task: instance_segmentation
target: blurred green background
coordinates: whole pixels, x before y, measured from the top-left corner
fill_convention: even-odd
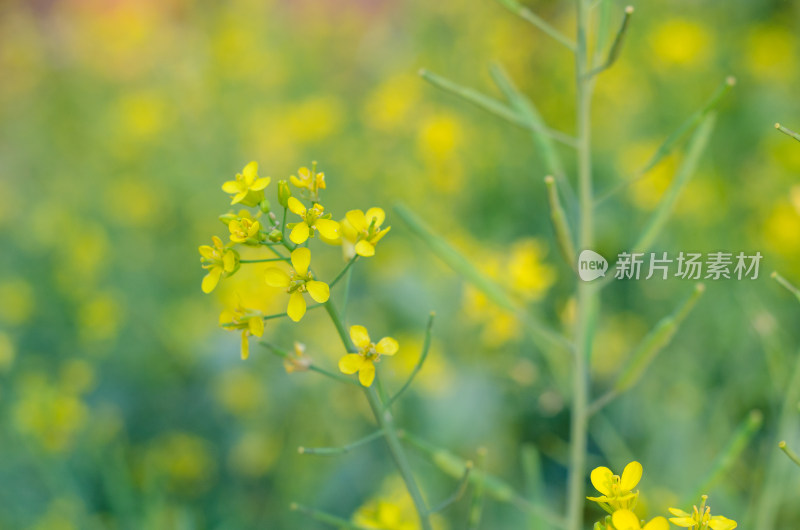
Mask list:
[[[379,366],[388,387],[399,388],[417,359],[428,311],[438,312],[433,350],[418,380],[396,409],[399,423],[431,442],[473,459],[478,446],[488,448],[487,469],[525,491],[519,448],[525,443],[539,449],[549,504],[562,510],[569,400],[560,379],[569,361],[546,362],[516,319],[486,301],[417,241],[390,208],[401,200],[483,269],[517,291],[555,325],[569,330],[573,278],[555,250],[542,181],[544,170],[527,134],[425,84],[415,73],[421,66],[500,98],[486,71],[492,60],[502,63],[553,127],[570,132],[573,126],[573,63],[569,53],[491,0],[452,2],[337,0],[194,2],[186,0],[11,1],[0,2],[0,427],[0,528],[19,529],[323,528],[287,507],[294,500],[347,518],[372,511],[379,500],[407,511],[409,505],[382,441],[334,458],[297,455],[296,447],[345,444],[372,431],[372,419],[360,393],[309,373],[286,374],[279,360],[254,344],[250,361],[240,361],[238,335],[217,328],[218,313],[238,299],[264,310],[282,307],[254,269],[243,269],[210,296],[201,294],[197,246],[226,231],[216,218],[229,207],[220,185],[253,159],[275,183],[316,159],[328,180],[326,207],[339,218],[349,209],[383,206],[393,227],[375,257],[356,264],[349,320],[400,340],[400,354]],[[777,450],[777,423],[800,337],[800,306],[768,276],[773,269],[800,283],[800,145],[771,129],[775,121],[800,130],[800,4],[790,1],[639,1],[622,58],[598,82],[594,111],[597,189],[606,189],[631,172],[731,73],[739,82],[722,104],[712,142],[656,250],[760,252],[765,256],[758,281],[714,281],[676,338],[639,384],[592,422],[590,463],[619,469],[633,457],[644,463],[643,510],[654,516],[694,492],[738,426],[754,408],[764,413],[764,427],[710,491],[712,507],[744,526],[765,493],[780,506],[780,528],[800,527],[800,471],[779,453],[780,475],[765,471]],[[693,289],[690,281],[615,282],[606,292],[592,366],[596,395],[604,391],[639,338]],[[609,255],[628,249],[683,157],[680,148],[642,181],[600,209],[599,250]],[[334,367],[340,353],[332,324],[313,311],[300,324],[268,323],[265,337],[288,348],[299,339],[317,364]],[[423,489],[431,500],[444,499],[456,482],[410,448]],[[526,517],[509,505],[487,501],[484,528],[520,528]],[[571,36],[571,2],[537,1],[530,7]],[[439,520],[440,528],[462,528],[468,503],[460,502]],[[792,403],[792,430],[780,434],[798,447],[800,413]],[[330,248],[322,271],[331,276],[341,266],[339,250]],[[587,504],[587,520],[601,515]]]

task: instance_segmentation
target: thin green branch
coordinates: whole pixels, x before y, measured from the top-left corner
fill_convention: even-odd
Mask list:
[[[354,530],[369,530],[369,528],[355,524],[343,518],[327,513],[323,511],[296,503],[290,503],[290,510],[300,512],[317,521],[328,524],[341,529]]]
[[[433,85],[445,91],[460,97],[476,106],[521,128],[536,131],[541,134],[545,134],[557,141],[573,146],[575,141],[563,133],[545,128],[536,130],[530,121],[501,102],[473,89],[459,85],[443,77],[421,68],[419,75]]]
[[[796,297],[800,302],[800,290],[781,275],[777,272],[773,272],[770,276],[774,279]]]
[[[715,122],[715,117],[712,113],[704,119],[702,123],[698,126],[689,142],[686,154],[672,182],[662,198],[638,240],[633,247],[633,252],[645,252],[658,236],[669,218],[680,195],[695,173],[701,157],[709,141]]]
[[[567,37],[529,9],[515,0],[497,0],[507,9],[530,23],[574,53],[576,50],[576,45]]]
[[[474,468],[469,476],[469,482],[476,486],[481,483],[487,495],[498,501],[513,505],[525,513],[535,514],[551,527],[564,528],[564,520],[543,505],[533,504],[515,491],[513,487],[501,479],[478,468]],[[465,471],[467,461],[445,449],[439,448],[406,431],[402,431],[398,433],[401,438],[426,455],[443,472],[453,477],[461,477]]]
[[[430,510],[429,513],[438,513],[443,511],[460,500],[463,496],[469,484],[469,477],[474,465],[472,461],[467,461],[465,464],[465,470],[453,494],[438,505]]]
[[[534,504],[544,504],[545,487],[541,465],[541,456],[535,445],[527,443],[522,446],[521,453],[522,466],[525,482],[525,493],[527,498]],[[537,519],[531,517],[528,527],[533,530],[539,530],[542,528]]]
[[[279,258],[253,259],[239,259],[239,263],[245,264],[258,263],[273,262],[282,261],[286,262],[289,261],[289,258],[281,257]]]
[[[335,373],[319,367],[312,363],[306,368],[310,371],[313,371],[320,374],[337,381],[360,387],[361,386],[357,381],[339,373]],[[279,347],[265,341],[260,341],[259,344],[269,349],[274,354],[284,359],[291,359],[291,354]]]
[[[691,294],[673,313],[661,319],[637,346],[629,356],[628,361],[624,363],[624,367],[617,377],[611,389],[605,394],[593,402],[589,408],[589,415],[595,414],[614,399],[631,388],[635,386],[658,355],[669,344],[683,322],[694,307],[705,290],[704,284],[698,283]]]
[[[301,454],[324,455],[339,455],[347,453],[354,449],[384,436],[383,430],[379,430],[349,444],[337,447],[326,447],[310,448],[302,446],[298,447],[298,453]]]
[[[555,179],[551,176],[547,176],[544,180],[546,185],[550,210],[550,214],[558,246],[563,258],[568,266],[574,270],[576,266],[576,253],[573,241],[573,237],[566,213],[560,202],[559,195]]]
[[[796,464],[800,467],[800,457],[791,449],[787,445],[786,441],[781,441],[778,445],[781,450]]]
[[[630,19],[634,11],[633,6],[627,6],[624,11],[623,19],[604,63],[590,71],[587,75],[590,77],[594,76],[610,68],[616,61],[620,55],[628,28]]]
[[[669,154],[680,139],[692,129],[699,125],[711,112],[736,83],[735,77],[729,75],[720,85],[703,106],[683,122],[657,149],[644,166],[628,178],[613,187],[597,199],[597,205],[602,203],[624,189],[642,178]]]
[[[706,476],[692,495],[684,499],[679,505],[689,505],[692,499],[696,499],[708,492],[723,479],[740,457],[752,439],[759,431],[763,423],[763,414],[757,410],[752,410],[740,424],[726,446],[720,451],[710,467]]]
[[[350,269],[351,266],[357,261],[359,257],[358,255],[354,255],[346,264],[340,272],[329,285],[330,288],[333,288],[344,276]]]
[[[431,312],[427,323],[424,340],[420,356],[410,375],[403,386],[385,403],[384,408],[389,409],[410,386],[422,367],[427,357],[431,343],[432,331],[435,316],[435,312]]]
[[[468,530],[478,530],[481,522],[484,504],[485,494],[485,485],[483,481],[478,481],[473,486],[473,493],[468,516]],[[479,447],[476,452],[476,469],[482,470],[485,469],[485,465],[487,450],[485,447]]]
[[[800,133],[798,133],[781,125],[780,123],[775,123],[775,128],[781,132],[793,138],[798,141],[800,141]]]
[[[566,176],[562,159],[554,143],[555,136],[552,130],[548,129],[540,113],[532,101],[519,91],[513,81],[500,64],[495,63],[490,66],[490,74],[495,84],[511,104],[514,110],[530,124],[531,137],[543,161],[547,172],[555,176],[571,206],[575,201],[574,192]],[[558,133],[566,137],[561,139],[561,142],[576,148],[576,138]]]
[[[412,232],[426,243],[433,253],[471,284],[486,295],[492,302],[503,308],[516,313],[520,319],[526,324],[533,337],[541,348],[571,351],[572,346],[567,339],[549,328],[537,318],[524,309],[518,301],[514,300],[506,290],[480,272],[474,265],[427,226],[410,210],[399,202],[395,207],[395,211],[406,224]]]

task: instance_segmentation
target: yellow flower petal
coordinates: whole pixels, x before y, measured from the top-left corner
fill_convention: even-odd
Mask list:
[[[306,302],[302,294],[298,292],[295,292],[290,295],[287,311],[288,316],[295,322],[299,322],[305,313],[306,311]]]
[[[380,227],[385,219],[385,213],[383,209],[376,207],[374,207],[367,210],[365,214],[365,220],[368,227],[372,222],[374,218],[375,221],[375,227]]]
[[[669,512],[678,517],[691,517],[691,514],[688,513],[680,509],[674,508],[668,508]]]
[[[209,259],[214,259],[214,255],[215,249],[210,246],[206,245],[202,245],[198,247],[199,252],[202,257]]]
[[[212,236],[212,240],[214,244],[217,249],[222,249],[223,245],[223,243],[221,239],[217,236]]]
[[[365,361],[364,357],[358,354],[349,354],[342,357],[339,361],[338,365],[341,372],[349,375],[355,373],[360,370],[363,365]]]
[[[354,325],[350,327],[350,335],[351,339],[356,346],[360,348],[366,348],[370,346],[371,341],[367,331],[365,327],[358,325]]]
[[[620,489],[623,491],[630,491],[634,489],[641,479],[643,471],[642,466],[639,462],[633,461],[628,464],[623,471],[620,482]]]
[[[709,525],[712,530],[732,530],[736,528],[737,524],[735,521],[728,519],[723,516],[713,516],[709,522]]]
[[[276,268],[270,268],[265,271],[265,280],[267,285],[274,287],[288,287],[291,281],[289,275],[284,271],[280,269]]]
[[[306,283],[306,288],[308,292],[312,299],[319,303],[324,303],[328,300],[330,295],[330,291],[329,287],[326,283],[319,281],[310,281]]]
[[[203,292],[207,294],[212,292],[218,284],[223,271],[218,267],[213,267],[209,272],[203,279],[201,284],[201,288]]]
[[[236,181],[226,181],[222,186],[222,190],[226,193],[231,194],[235,194],[240,192],[240,184]]]
[[[639,519],[632,511],[624,509],[623,510],[619,510],[613,513],[612,520],[614,526],[616,530],[640,530],[641,528]]]
[[[336,239],[339,235],[339,231],[340,227],[338,222],[330,219],[317,219],[314,225],[325,238],[332,240]]]
[[[248,321],[248,328],[251,334],[258,337],[262,337],[264,330],[264,320],[260,317],[251,317]]]
[[[358,242],[355,246],[355,252],[359,255],[363,257],[372,257],[375,253],[375,248],[369,241],[363,240]]]
[[[377,343],[376,348],[376,352],[382,355],[390,356],[395,354],[399,349],[399,345],[397,341],[391,337],[384,337]]]
[[[242,331],[241,348],[241,359],[246,360],[249,356],[249,347],[248,334],[246,330]]]
[[[612,494],[611,487],[613,477],[613,473],[609,468],[600,466],[596,468],[591,472],[590,477],[592,484],[599,492],[605,496],[609,496]]]
[[[694,518],[690,517],[682,517],[678,518],[670,518],[668,521],[675,525],[681,527],[691,528],[695,526]]]
[[[259,191],[264,189],[268,186],[271,181],[271,177],[264,177],[256,180],[249,188],[255,191]]]
[[[390,231],[391,227],[386,227],[386,228],[377,233],[371,240],[373,244],[377,244],[378,240],[379,241]]]
[[[366,231],[367,225],[366,218],[364,214],[361,210],[352,210],[346,213],[346,218],[351,225],[355,230],[359,232]]]
[[[243,170],[242,175],[246,178],[251,179],[251,181],[257,177],[258,165],[257,161],[252,161],[246,165]]]
[[[305,276],[308,271],[310,263],[310,250],[307,248],[296,248],[291,254],[291,261],[294,269],[300,276]]]
[[[232,198],[231,205],[236,204],[244,200],[248,193],[248,190],[244,190],[246,191],[241,191],[238,193]]]
[[[669,530],[669,524],[664,517],[659,516],[655,518],[643,526],[643,530]]]
[[[375,377],[375,367],[373,362],[365,360],[363,365],[359,371],[359,380],[362,385],[366,387],[370,387]]]
[[[289,237],[291,241],[298,245],[303,243],[309,238],[310,232],[308,225],[304,222],[297,223],[292,230]]]
[[[290,197],[288,200],[288,208],[294,213],[301,216],[305,216],[307,210],[305,206],[298,199],[294,197]]]
[[[225,272],[231,272],[235,269],[236,263],[236,255],[231,251],[227,251],[223,256],[223,268]]]

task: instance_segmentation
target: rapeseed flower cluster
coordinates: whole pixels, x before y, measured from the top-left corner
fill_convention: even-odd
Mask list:
[[[383,209],[375,206],[366,210],[349,210],[339,222],[323,206],[320,192],[327,187],[324,173],[317,170],[316,161],[310,168],[302,167],[287,180],[279,181],[277,187],[277,204],[284,210],[276,215],[265,193],[273,179],[258,175],[258,162],[250,162],[235,177],[222,185],[222,190],[230,196],[230,204],[247,207],[236,212],[223,213],[219,218],[227,227],[229,242],[213,235],[212,244],[199,247],[202,267],[208,271],[201,284],[203,292],[212,293],[222,280],[235,274],[243,264],[275,262],[262,273],[266,285],[284,290],[288,297],[285,313],[270,316],[239,304],[236,308],[223,311],[219,323],[224,329],[241,331],[241,358],[247,359],[250,351],[249,340],[250,336],[261,337],[265,334],[265,321],[284,316],[298,323],[309,309],[328,304],[330,300],[332,283],[321,280],[311,267],[312,251],[308,245],[315,236],[326,244],[342,245],[347,262],[345,270],[359,257],[374,256],[378,242],[389,232],[390,227],[384,227],[386,215]],[[375,365],[383,355],[392,356],[399,350],[398,342],[388,336],[373,344],[363,326],[351,326],[350,337],[358,352],[345,355],[339,363],[340,372],[348,375],[357,373],[360,384],[370,387],[375,377]],[[310,358],[303,355],[304,347],[295,345],[294,353],[287,353],[283,363],[288,373],[307,370],[313,364]],[[243,259],[239,251],[243,246],[269,251],[263,259]],[[300,218],[287,223],[289,212]],[[309,307],[307,297],[317,304]],[[290,182],[297,194],[293,194]]]
[[[597,467],[591,473],[590,478],[593,485],[601,495],[597,497],[587,497],[587,499],[593,501],[610,514],[602,520],[595,523],[594,530],[669,530],[671,523],[680,527],[696,530],[732,530],[737,527],[737,523],[722,516],[712,516],[706,504],[707,496],[703,496],[701,507],[694,506],[692,514],[676,508],[669,509],[673,516],[668,522],[665,517],[659,516],[645,522],[634,512],[639,498],[639,492],[636,488],[643,475],[642,465],[635,461],[628,464],[620,475],[616,475],[607,467]]]

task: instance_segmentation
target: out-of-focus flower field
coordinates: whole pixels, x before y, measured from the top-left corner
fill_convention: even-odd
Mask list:
[[[333,0],[191,2],[184,0],[13,0],[0,3],[0,408],[0,529],[312,529],[326,526],[288,508],[297,501],[374,528],[416,529],[410,502],[382,441],[333,457],[298,454],[297,446],[339,446],[373,432],[371,412],[357,391],[307,372],[287,374],[282,361],[252,340],[250,359],[241,361],[239,334],[218,327],[219,313],[240,303],[270,313],[285,310],[286,298],[259,280],[266,266],[243,268],[209,295],[201,293],[197,247],[226,230],[216,217],[229,207],[221,186],[253,159],[274,184],[316,161],[327,177],[326,206],[338,220],[349,209],[382,206],[392,227],[375,255],[355,266],[348,319],[399,341],[400,351],[379,367],[386,387],[399,388],[417,363],[429,311],[437,311],[433,342],[426,364],[395,410],[400,424],[430,442],[471,460],[485,447],[485,468],[525,493],[525,453],[539,454],[548,504],[562,512],[569,431],[569,359],[549,357],[534,346],[522,322],[459,277],[413,235],[392,208],[400,201],[489,275],[514,290],[555,328],[568,330],[574,317],[573,274],[558,256],[542,180],[547,172],[527,133],[428,85],[416,74],[423,67],[500,98],[487,72],[493,60],[504,66],[554,129],[573,131],[573,59],[565,50],[491,0],[460,2]],[[608,189],[630,173],[730,75],[738,84],[721,103],[712,141],[656,247],[667,252],[760,251],[764,256],[757,281],[708,281],[703,299],[639,384],[591,420],[588,463],[618,470],[633,459],[645,465],[641,504],[647,514],[658,514],[706,489],[717,509],[746,527],[765,502],[778,508],[778,528],[800,527],[800,471],[777,450],[777,428],[800,341],[800,305],[768,275],[774,270],[800,283],[800,144],[773,131],[774,121],[800,130],[800,3],[640,1],[619,61],[597,81],[594,118],[596,188]],[[690,281],[616,281],[604,293],[591,369],[597,395],[615,378],[632,347],[693,288]],[[668,186],[683,154],[679,148],[641,181],[598,209],[597,249],[611,255],[628,247]],[[334,369],[341,354],[335,329],[321,312],[309,312],[302,322],[268,321],[263,335],[279,345],[303,341],[310,359]],[[409,449],[412,466],[430,499],[447,498],[457,479],[444,474],[424,453]],[[522,528],[528,516],[507,504],[486,499],[483,529]],[[751,413],[764,423],[710,484],[703,483]],[[574,34],[572,3],[537,1],[528,5],[568,35]],[[470,505],[461,501],[435,520],[437,528],[459,530]],[[800,409],[790,403],[788,444],[800,449]],[[320,269],[332,275],[343,265],[339,248],[329,248]],[[587,521],[601,516],[587,503]],[[767,472],[774,457],[780,473]]]

